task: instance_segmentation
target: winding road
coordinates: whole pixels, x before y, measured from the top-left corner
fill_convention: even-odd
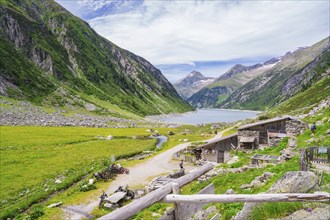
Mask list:
[[[126,184],[133,189],[137,187],[137,186],[146,185],[150,182],[152,178],[162,175],[167,174],[180,169],[178,161],[172,160],[172,155],[176,152],[181,150],[187,147],[191,143],[189,142],[180,144],[166,151],[154,156],[135,166],[129,168],[131,172],[127,175],[118,175],[115,180],[111,182],[109,187],[106,193],[109,194],[115,191],[118,187]],[[82,219],[91,218],[90,214],[93,209],[98,206],[99,200],[95,200],[88,203],[89,204],[64,207],[62,208],[65,212],[65,219],[71,219],[75,220]],[[230,127],[220,132],[214,137],[205,141],[212,141],[221,137],[223,133],[230,129]],[[187,172],[188,172],[195,168],[195,167],[185,162],[184,167]]]

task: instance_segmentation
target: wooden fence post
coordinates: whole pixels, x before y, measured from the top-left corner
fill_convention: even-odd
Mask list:
[[[174,203],[174,214],[175,220],[180,220],[181,218],[181,208],[179,203]],[[179,195],[180,193],[180,188],[178,184],[179,183],[172,183],[172,190],[173,194]]]

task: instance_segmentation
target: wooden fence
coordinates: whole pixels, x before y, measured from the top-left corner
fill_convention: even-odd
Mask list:
[[[188,214],[187,214],[203,205],[210,203],[216,203],[220,202],[224,203],[239,202],[330,202],[330,194],[326,192],[319,192],[312,194],[299,194],[295,193],[291,194],[238,194],[231,195],[221,194],[204,194],[209,192],[202,191],[201,194],[195,195],[180,195],[180,187],[190,182],[213,168],[213,164],[205,164],[204,166],[191,172],[180,178],[175,180],[175,182],[169,183],[158,189],[136,200],[131,203],[108,214],[98,219],[107,220],[128,219],[144,209],[157,202],[174,203],[175,208],[172,217],[166,218],[164,219],[186,219]],[[169,193],[173,192],[173,194]]]
[[[308,164],[313,162],[316,163],[330,163],[330,147],[312,147],[308,148],[304,148],[301,150],[299,159],[300,169],[301,171],[305,171],[309,170],[309,168]]]

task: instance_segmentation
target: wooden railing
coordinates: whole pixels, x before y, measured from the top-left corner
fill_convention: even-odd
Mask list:
[[[309,148],[303,148],[300,153],[299,161],[300,165],[300,170],[303,171],[308,171],[309,169],[309,165],[308,167],[309,162],[322,163],[330,163],[330,147],[311,147]]]
[[[326,192],[319,192],[311,194],[295,193],[290,194],[286,193],[280,194],[235,194],[231,195],[223,194],[204,194],[207,193],[214,193],[214,186],[212,192],[209,190],[203,191],[196,195],[180,195],[180,187],[192,181],[213,168],[213,164],[206,164],[200,168],[189,173],[182,177],[177,179],[173,182],[169,183],[158,189],[136,200],[131,203],[108,214],[100,218],[102,220],[107,220],[128,219],[144,209],[157,202],[174,203],[174,210],[171,215],[164,218],[165,219],[185,219],[192,213],[206,204],[211,203],[216,203],[223,202],[221,203],[242,202],[330,202],[330,194]],[[210,188],[209,184],[206,188]],[[301,154],[305,156],[305,153]],[[169,193],[173,192],[173,194]]]

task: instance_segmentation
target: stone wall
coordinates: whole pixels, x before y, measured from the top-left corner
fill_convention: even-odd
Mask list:
[[[295,120],[295,119],[293,120],[288,120],[286,123],[286,131],[289,137],[290,136],[295,136],[295,135],[303,133],[305,129],[308,129],[308,125],[305,123],[299,120]]]
[[[281,137],[269,137],[268,141],[268,145],[271,146],[276,146],[280,143],[283,138]]]

